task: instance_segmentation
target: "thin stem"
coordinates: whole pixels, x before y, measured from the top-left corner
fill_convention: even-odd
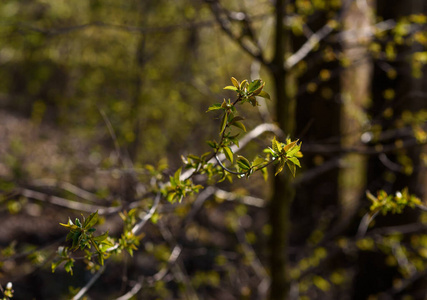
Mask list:
[[[215,158],[218,163],[221,167],[222,168],[226,171],[232,174],[237,175],[244,175],[247,173],[245,172],[239,172],[233,171],[229,169],[225,166],[223,165],[221,161],[218,157],[216,153],[215,156]]]

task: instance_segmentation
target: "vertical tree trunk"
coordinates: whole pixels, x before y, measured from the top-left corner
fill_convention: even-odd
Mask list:
[[[341,143],[344,148],[361,145],[360,135],[363,125],[367,120],[366,109],[370,96],[370,86],[372,74],[372,64],[368,49],[370,40],[369,35],[370,28],[373,23],[373,0],[369,0],[362,3],[361,5],[359,1],[354,1],[345,13],[343,17],[343,22],[345,34],[342,45],[344,55],[351,64],[342,72],[341,79],[341,97],[342,101],[341,118],[341,132],[342,138]],[[341,219],[348,220],[355,212],[360,198],[364,191],[366,180],[367,159],[364,155],[353,153],[344,156],[344,167],[341,171],[339,177],[339,196],[342,210]]]
[[[287,254],[289,230],[289,217],[290,205],[294,195],[290,183],[290,176],[286,173],[282,173],[274,178],[273,195],[270,204],[270,223],[272,227],[272,231],[270,239],[270,249],[271,253],[270,262],[271,278],[270,299],[285,299],[288,297],[289,285],[289,279],[286,271],[287,267]],[[276,0],[275,48],[274,59],[269,67],[273,75],[275,88],[276,108],[276,119],[280,127],[285,134],[292,135],[294,128],[295,117],[293,96],[295,87],[294,81],[291,73],[284,69],[284,60],[286,52],[290,50],[290,38],[289,33],[285,28],[283,23],[285,7],[285,0]]]

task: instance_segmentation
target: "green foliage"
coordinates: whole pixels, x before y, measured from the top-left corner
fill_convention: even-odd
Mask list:
[[[59,224],[69,229],[69,233],[67,234],[66,241],[72,241],[72,245],[69,249],[72,251],[90,249],[93,247],[98,258],[98,263],[102,266],[104,263],[104,259],[111,255],[106,251],[114,245],[110,239],[108,239],[108,232],[98,236],[94,236],[95,229],[94,227],[98,221],[98,212],[90,214],[86,219],[82,214],[82,220],[76,218],[74,223],[69,219],[67,224]],[[52,271],[54,271],[61,262],[65,261],[65,270],[72,274],[72,269],[74,261],[70,256],[67,248],[60,247],[59,253],[60,260],[52,264]],[[87,255],[92,255],[92,253],[87,253]]]
[[[301,143],[288,139],[285,145],[274,138],[272,142],[272,147],[267,149],[268,156],[264,157],[259,155],[251,161],[239,154],[235,160],[232,145],[239,146],[238,138],[239,134],[232,134],[231,125],[245,132],[246,128],[242,121],[245,119],[237,114],[236,103],[249,103],[253,106],[257,106],[256,96],[271,98],[263,89],[265,83],[258,79],[248,83],[247,79],[239,83],[233,76],[231,80],[233,85],[225,88],[237,92],[237,99],[233,101],[224,99],[221,104],[217,103],[210,106],[208,111],[222,111],[219,131],[220,141],[208,141],[208,145],[212,148],[214,152],[208,152],[198,156],[191,154],[182,158],[185,170],[192,170],[192,174],[185,179],[180,167],[167,182],[159,183],[164,179],[162,173],[167,167],[162,163],[156,168],[150,164],[145,167],[150,176],[150,180],[156,182],[152,187],[154,193],[160,193],[170,203],[181,202],[184,198],[198,193],[205,187],[199,184],[194,184],[191,177],[197,174],[207,175],[209,181],[214,177],[219,177],[217,181],[220,182],[226,179],[232,180],[231,174],[240,177],[248,177],[257,171],[261,171],[266,180],[268,175],[267,168],[270,164],[277,164],[275,175],[281,172],[285,162],[295,177],[296,166],[301,167],[298,158],[302,156],[300,151]],[[93,263],[93,258],[97,257],[98,265],[104,265],[104,260],[114,253],[119,253],[124,249],[132,256],[135,250],[137,250],[143,235],[136,236],[134,231],[135,225],[138,221],[136,208],[119,214],[124,222],[124,228],[121,237],[116,240],[108,235],[108,231],[98,236],[93,235],[96,230],[94,227],[98,221],[98,212],[90,214],[88,218],[82,216],[82,220],[76,218],[73,223],[70,218],[67,224],[59,224],[70,230],[65,241],[71,241],[71,247],[60,247],[58,251],[58,259],[52,263],[52,272],[64,261],[66,271],[72,274],[72,270],[75,261],[72,256],[70,251],[80,250],[85,252],[86,263],[90,269],[99,267]],[[218,157],[218,153],[223,153],[228,161],[234,165],[235,171],[225,166]],[[211,161],[216,158],[218,166]],[[150,217],[154,219],[154,211]]]
[[[369,192],[366,193],[368,199],[372,201],[371,207],[370,208],[371,212],[381,211],[383,215],[385,215],[390,212],[394,214],[397,213],[401,213],[405,207],[410,207],[412,208],[418,205],[421,205],[421,200],[414,195],[410,195],[407,188],[406,188],[401,191],[397,191],[394,195],[389,195],[383,190],[379,190],[376,197]]]

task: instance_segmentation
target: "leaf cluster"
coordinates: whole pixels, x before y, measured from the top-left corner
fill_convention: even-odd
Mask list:
[[[401,191],[397,191],[394,195],[389,195],[383,190],[378,191],[377,196],[372,195],[369,191],[366,194],[368,199],[372,201],[370,208],[371,212],[381,211],[383,215],[385,215],[390,212],[394,214],[396,213],[401,214],[404,208],[409,207],[413,208],[414,207],[421,204],[421,200],[414,195],[409,194],[408,189],[406,188]]]

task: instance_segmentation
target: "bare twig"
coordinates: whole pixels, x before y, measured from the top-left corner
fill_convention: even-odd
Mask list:
[[[231,27],[231,20],[229,16],[230,14],[220,5],[218,1],[204,0],[209,4],[214,15],[218,23],[222,29],[233,41],[237,42],[242,49],[251,56],[259,61],[265,65],[265,62],[262,51],[259,47],[258,42],[253,39],[250,41],[256,46],[250,47],[245,41],[244,36],[239,36],[234,33]],[[242,12],[241,14],[246,15]]]
[[[91,287],[99,278],[104,271],[106,267],[103,265],[84,287],[71,299],[74,300],[78,300],[86,294],[87,292]]]
[[[100,202],[101,200],[96,195],[76,186],[68,182],[61,181],[54,179],[39,179],[32,182],[32,185],[37,186],[42,186],[55,187],[60,188],[77,196],[83,199],[93,202]]]
[[[215,196],[221,199],[224,199],[228,201],[238,201],[246,205],[262,208],[266,206],[266,201],[263,199],[250,196],[244,196],[238,195],[234,193],[225,191],[220,189],[216,189],[215,194]]]
[[[379,211],[377,211],[373,214],[370,212],[366,213],[363,217],[359,225],[359,226],[356,237],[359,238],[363,238],[365,235],[371,222],[372,222],[379,213]]]
[[[312,35],[310,37],[299,50],[289,57],[285,62],[284,68],[288,70],[295,66],[295,65],[306,57],[319,43],[324,38],[333,31],[334,27],[327,23],[322,28]]]
[[[119,211],[123,208],[120,206],[114,207],[110,207],[98,206],[90,204],[82,203],[51,195],[31,190],[29,189],[21,188],[17,191],[23,196],[29,198],[47,202],[56,205],[79,211],[90,212],[98,211],[98,214],[102,215],[114,213]]]

